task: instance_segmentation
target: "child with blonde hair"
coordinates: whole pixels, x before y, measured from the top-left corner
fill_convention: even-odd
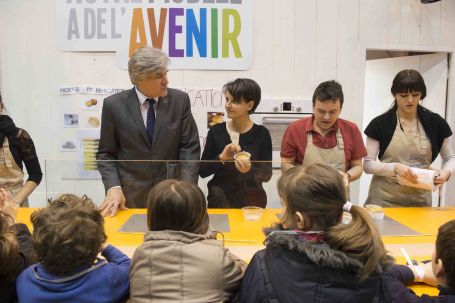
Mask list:
[[[381,273],[383,265],[388,264],[389,260],[375,223],[365,210],[346,201],[345,189],[342,176],[336,169],[324,164],[311,164],[304,166],[296,166],[286,171],[278,180],[278,189],[284,210],[284,215],[281,223],[277,228],[270,230],[265,242],[266,248],[256,253],[246,271],[237,300],[241,302],[338,302],[373,302],[381,297]],[[353,220],[347,224],[342,224],[343,211],[350,211]]]

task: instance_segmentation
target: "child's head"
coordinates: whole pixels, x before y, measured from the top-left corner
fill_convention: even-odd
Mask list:
[[[285,211],[283,222],[284,226],[291,229],[298,229],[306,231],[326,231],[324,239],[333,249],[341,250],[351,257],[360,260],[364,265],[359,277],[364,278],[376,269],[379,262],[387,255],[375,223],[365,209],[353,205],[350,210],[353,220],[348,224],[341,224],[343,211],[343,207],[346,202],[344,185],[342,176],[336,169],[324,164],[311,164],[306,166],[296,166],[286,171],[278,181],[278,189]]]
[[[432,262],[433,268],[433,272],[436,277],[440,283],[446,285],[451,288],[455,290],[455,220],[451,220],[443,225],[439,228],[436,243],[436,249],[433,255]]]
[[[17,269],[18,265],[17,262],[19,254],[19,250],[15,235],[13,232],[8,230],[9,225],[10,227],[9,217],[1,212],[0,213],[0,286],[10,282],[14,280],[17,274]]]
[[[345,191],[341,174],[337,170],[325,165],[319,164],[313,164],[303,167],[299,166],[286,171],[278,181],[278,190],[285,212],[283,223],[287,228],[296,228],[304,230],[320,230],[324,231],[340,222],[343,211],[342,209],[345,202]]]
[[[148,207],[147,212],[147,218],[149,230],[153,231],[166,230],[170,230],[183,231],[198,234],[204,234],[208,231],[209,225],[209,219],[206,207],[206,201],[203,193],[198,186],[186,181],[174,180],[164,180],[152,188],[148,196],[147,203]]]
[[[49,206],[33,213],[31,217],[31,221],[34,229],[33,236],[33,244],[38,256],[39,260],[50,273],[61,276],[71,274],[81,267],[89,265],[93,263],[107,237],[104,231],[104,220],[99,211],[90,199],[85,196],[81,198],[71,194],[64,194],[51,202]]]

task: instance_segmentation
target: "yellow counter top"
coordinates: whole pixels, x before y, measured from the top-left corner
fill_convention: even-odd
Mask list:
[[[422,234],[417,236],[387,236],[382,238],[390,253],[396,258],[398,263],[404,264],[405,262],[399,250],[400,247],[405,247],[410,256],[418,260],[430,259],[439,226],[446,222],[455,218],[455,208],[386,208],[385,215]],[[229,219],[230,231],[224,233],[225,244],[236,254],[248,262],[256,251],[263,248],[264,235],[262,229],[270,226],[279,220],[276,215],[280,213],[281,209],[266,209],[261,220],[256,222],[244,220],[242,211],[238,209],[208,209],[209,214],[227,214]],[[128,219],[132,214],[146,214],[146,209],[129,209],[118,213],[115,217],[105,217],[105,228],[108,238],[108,242],[118,247],[131,256],[136,248],[143,242],[143,233],[126,233],[117,231]],[[26,224],[30,227],[30,214],[37,209],[20,208],[17,220]],[[412,289],[418,293],[437,294],[437,289],[423,285],[414,285]]]

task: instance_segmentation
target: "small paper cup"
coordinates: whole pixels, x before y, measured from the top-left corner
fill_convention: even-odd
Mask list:
[[[242,208],[243,215],[245,220],[250,221],[257,221],[261,220],[264,210],[264,208],[253,206],[247,206]]]
[[[246,159],[244,160],[250,159],[251,155],[250,153],[244,151],[240,151],[242,152],[239,152],[234,155],[234,159],[237,160],[242,160]]]

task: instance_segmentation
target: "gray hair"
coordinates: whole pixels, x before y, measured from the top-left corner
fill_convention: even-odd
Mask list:
[[[130,79],[133,84],[137,84],[138,81],[143,79],[151,74],[155,74],[167,69],[167,67],[169,60],[167,56],[162,50],[150,47],[144,47],[136,50],[130,59],[128,64],[128,68]]]

